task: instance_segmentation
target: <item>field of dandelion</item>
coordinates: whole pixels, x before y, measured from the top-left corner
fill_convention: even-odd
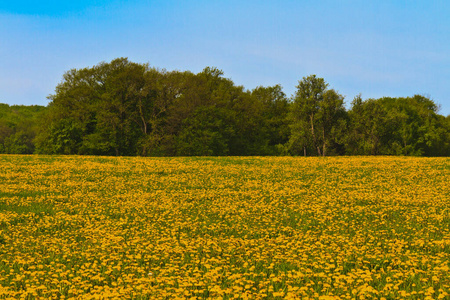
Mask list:
[[[431,299],[450,298],[450,158],[374,157],[299,158],[285,157],[161,158],[48,156],[24,156],[2,155],[0,159],[0,298],[82,299],[202,299],[206,298],[229,299]]]

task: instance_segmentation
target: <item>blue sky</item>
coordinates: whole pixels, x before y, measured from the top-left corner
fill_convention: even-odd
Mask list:
[[[303,77],[312,74],[322,77],[335,89],[345,96],[348,104],[357,94],[362,93],[363,99],[387,96],[397,97],[421,94],[429,97],[441,105],[441,114],[450,115],[450,1],[352,1],[348,0],[336,1],[237,1],[233,0],[199,1],[128,1],[124,0],[70,1],[16,1],[0,1],[0,102],[11,104],[48,104],[47,96],[53,93],[63,74],[70,69],[90,66],[119,57],[127,57],[133,61],[169,70],[190,70],[197,73],[207,66],[217,67],[237,84],[251,90],[259,85],[267,86],[281,84],[288,97],[295,92],[295,87]]]

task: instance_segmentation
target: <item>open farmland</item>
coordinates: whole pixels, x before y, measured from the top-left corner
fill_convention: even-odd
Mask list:
[[[376,157],[296,158],[289,157],[157,158],[46,156],[22,156],[2,155],[0,162],[0,298],[100,298],[169,299],[179,298],[304,299],[372,299],[449,299],[450,289],[450,158]]]

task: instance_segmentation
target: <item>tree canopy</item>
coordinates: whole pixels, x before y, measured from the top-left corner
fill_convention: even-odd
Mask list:
[[[396,155],[450,156],[450,116],[445,117],[438,114],[438,105],[427,97],[416,95],[410,97],[370,99],[363,100],[360,95],[354,98],[348,111],[344,105],[344,98],[322,78],[312,75],[305,77],[298,83],[296,93],[289,99],[278,85],[266,87],[260,86],[250,91],[236,85],[217,68],[208,67],[196,74],[189,71],[169,71],[130,61],[126,58],[117,58],[108,63],[103,62],[92,67],[68,70],[50,98],[49,106],[18,106],[0,105],[0,153],[32,153],[55,154],[166,156],[241,155]]]

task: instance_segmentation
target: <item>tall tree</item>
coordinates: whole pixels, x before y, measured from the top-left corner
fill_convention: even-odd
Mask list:
[[[84,150],[87,148],[93,148],[97,149],[97,145],[91,147],[83,145],[90,136],[96,130],[96,115],[103,90],[104,76],[98,72],[98,67],[93,68],[73,69],[66,72],[63,76],[63,81],[56,86],[55,94],[48,96],[50,101],[46,115],[42,120],[41,129],[36,140],[38,153],[59,154],[85,154]],[[96,152],[86,154],[106,154],[103,152]],[[95,144],[97,139],[92,139]]]
[[[368,99],[363,101],[360,96],[355,98],[349,111],[350,123],[346,143],[346,154],[371,155],[441,155],[446,152],[445,147],[447,133],[442,123],[443,117],[437,114],[438,107],[431,99],[418,95],[411,97]]]
[[[160,156],[165,154],[167,150],[166,147],[171,144],[168,133],[166,132],[167,120],[169,113],[169,108],[181,92],[181,80],[183,73],[175,71],[169,72],[152,68],[147,71],[145,75],[145,85],[139,96],[137,104],[137,116],[136,121],[139,125],[143,134],[140,139],[138,144],[139,150],[139,154],[144,156],[149,155],[153,155]]]
[[[50,101],[48,114],[42,125],[43,129],[37,140],[40,152],[50,153],[79,154],[135,155],[137,141],[139,137],[139,128],[135,121],[137,103],[145,82],[143,78],[148,66],[129,62],[126,58],[119,58],[107,63],[101,63],[91,68],[73,69],[64,74],[63,80],[56,88],[55,93],[49,97]]]
[[[289,138],[289,124],[287,116],[289,111],[289,103],[287,98],[280,85],[266,87],[260,86],[252,90],[252,97],[254,97],[260,118],[260,124],[258,125],[258,129],[263,140],[262,143],[262,148],[258,151],[262,155],[268,155],[281,154],[282,145],[286,144]]]
[[[361,96],[356,96],[352,103],[351,111],[349,112],[350,120],[350,129],[346,144],[347,154],[364,155],[378,155],[383,153],[383,148],[386,143],[386,141],[391,135],[389,132],[394,126],[395,119],[393,117],[380,102],[372,99],[369,99],[363,102]]]
[[[333,127],[338,124],[338,120],[344,116],[345,112],[343,105],[345,98],[333,90],[328,90],[328,85],[323,78],[319,78],[315,75],[311,75],[302,79],[297,86],[297,90],[293,100],[292,108],[290,113],[291,127],[291,139],[289,143],[292,150],[300,148],[298,143],[302,143],[303,151],[306,156],[306,148],[312,148],[318,151],[316,154],[326,156],[329,146],[333,144]]]
[[[316,75],[311,75],[302,79],[297,86],[297,90],[294,99],[293,111],[292,112],[294,116],[293,120],[305,125],[308,123],[310,129],[313,145],[317,150],[319,157],[321,153],[315,127],[317,127],[317,115],[321,106],[319,105],[323,100],[323,96],[328,86],[324,79],[316,77]]]
[[[336,152],[333,154],[338,154],[338,146],[340,143],[341,125],[340,121],[346,119],[346,111],[344,107],[344,97],[336,92],[335,90],[331,89],[330,90],[326,90],[323,96],[323,101],[319,102],[319,106],[318,119],[320,120],[319,125],[321,129],[322,135],[322,155],[325,156],[328,152],[328,150],[333,150]]]
[[[147,65],[133,63],[124,58],[116,59],[109,63],[100,65],[100,73],[105,74],[104,91],[101,97],[100,106],[97,112],[97,131],[103,139],[104,143],[109,143],[110,150],[116,155],[136,155],[136,147],[138,140],[141,135],[141,129],[139,125],[135,120],[138,119],[140,102],[149,95],[144,91],[145,83],[145,74],[148,68]]]

